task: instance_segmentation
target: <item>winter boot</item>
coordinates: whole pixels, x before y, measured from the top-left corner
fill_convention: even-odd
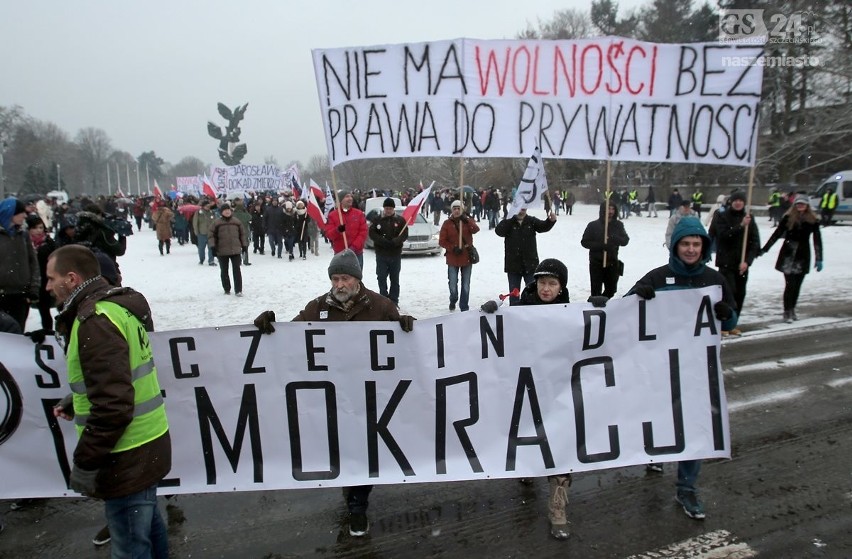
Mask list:
[[[568,524],[566,513],[566,506],[568,502],[568,498],[567,491],[571,484],[571,476],[550,476],[548,479],[550,489],[549,502],[549,510],[550,532],[551,536],[558,540],[565,540],[569,538]]]
[[[798,319],[795,309],[791,309],[790,312],[790,316],[792,320],[793,321],[797,321]]]
[[[793,319],[791,313],[791,311],[785,309],[784,312],[783,319],[785,323],[792,323]]]

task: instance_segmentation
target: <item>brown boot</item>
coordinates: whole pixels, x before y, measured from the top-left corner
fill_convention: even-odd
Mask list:
[[[569,538],[568,524],[566,513],[566,506],[568,502],[568,496],[567,491],[571,484],[570,474],[565,476],[550,476],[548,479],[550,489],[549,500],[549,520],[551,525],[550,532],[551,536],[559,540],[565,540]]]

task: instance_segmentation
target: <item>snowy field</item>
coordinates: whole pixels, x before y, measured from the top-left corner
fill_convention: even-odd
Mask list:
[[[119,259],[125,285],[141,291],[151,304],[157,331],[248,324],[263,310],[274,310],[279,321],[289,321],[310,299],[330,289],[327,266],[332,254],[330,244],[320,243],[320,255],[291,262],[266,255],[250,254],[251,267],[242,266],[245,297],[225,296],[221,287],[218,267],[199,266],[197,249],[190,245],[179,246],[173,241],[171,255],[160,256],[154,232],[143,225],[143,230],[128,238],[127,254]],[[560,215],[556,225],[550,232],[537,235],[539,259],[554,257],[566,263],[569,273],[568,287],[572,302],[585,301],[589,295],[588,251],[581,247],[580,240],[587,223],[598,216],[598,206],[576,205],[572,216]],[[402,310],[418,318],[434,317],[448,313],[447,270],[443,256],[404,257],[402,263],[400,305]],[[850,299],[844,286],[852,284],[852,227],[839,226],[822,229],[825,269],[820,274],[812,270],[805,280],[799,306]],[[621,296],[647,271],[667,262],[668,253],[663,244],[668,212],[660,210],[658,218],[632,217],[624,221],[631,242],[620,250],[620,259],[625,262],[625,272],[619,283],[617,296]],[[782,274],[773,269],[780,242],[767,255],[758,259],[751,271],[741,326],[781,318],[781,298],[784,284]],[[471,283],[470,309],[509,290],[503,268],[503,239],[496,236],[483,219],[474,241],[481,255],[481,262],[474,266]],[[378,291],[373,251],[365,249],[363,281],[368,288]],[[756,218],[763,244],[773,231],[767,217]],[[27,329],[38,328],[38,312],[31,311]],[[544,211],[532,211],[533,215],[544,218]]]

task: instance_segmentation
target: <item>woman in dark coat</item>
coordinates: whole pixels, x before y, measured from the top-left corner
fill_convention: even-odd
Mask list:
[[[795,309],[803,281],[810,268],[810,252],[809,239],[813,236],[815,267],[818,273],[823,267],[823,250],[818,218],[811,208],[807,196],[800,195],[795,198],[794,203],[783,216],[780,223],[759,254],[766,254],[776,241],[783,236],[784,240],[774,268],[784,274],[785,286],[783,297],[784,319],[787,323],[797,320]]]

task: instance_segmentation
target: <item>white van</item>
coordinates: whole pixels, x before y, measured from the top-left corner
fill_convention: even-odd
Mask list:
[[[852,220],[852,170],[847,170],[833,174],[822,183],[815,192],[810,195],[810,203],[815,212],[819,212],[822,196],[828,191],[832,191],[837,193],[837,205],[834,215],[834,219],[843,220]]]

